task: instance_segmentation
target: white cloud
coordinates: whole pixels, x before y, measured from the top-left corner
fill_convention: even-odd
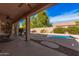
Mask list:
[[[61,15],[53,17],[49,17],[51,23],[55,23],[60,22],[73,20],[78,20],[79,18],[79,12],[75,12],[79,10],[78,9],[76,9],[70,12],[65,13]]]
[[[77,13],[75,12],[79,11],[79,9],[74,9],[76,10],[73,10],[69,12],[65,12],[64,14],[63,13],[61,14],[66,15],[67,13],[67,15],[70,14]]]

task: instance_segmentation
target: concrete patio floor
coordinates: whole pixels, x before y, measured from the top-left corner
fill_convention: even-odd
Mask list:
[[[3,43],[0,43],[0,55],[2,55],[7,56],[5,55],[14,56],[66,56],[66,54],[62,53],[52,49],[48,48],[37,43],[32,41],[27,42],[25,41],[21,38],[14,38],[13,36],[12,41]]]

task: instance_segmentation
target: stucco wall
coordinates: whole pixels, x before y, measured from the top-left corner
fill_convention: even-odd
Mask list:
[[[35,28],[31,29],[31,33],[34,29],[36,32],[36,33],[40,33],[40,31],[44,29],[45,30],[48,32],[50,32],[56,27],[47,27],[43,28]]]

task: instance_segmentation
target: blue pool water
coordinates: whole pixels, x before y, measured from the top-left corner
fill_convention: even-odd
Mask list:
[[[60,39],[73,39],[75,38],[71,36],[67,36],[57,35],[48,35],[48,37]]]

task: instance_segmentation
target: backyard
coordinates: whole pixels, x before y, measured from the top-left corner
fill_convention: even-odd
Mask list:
[[[63,4],[59,4],[53,7],[47,8],[49,9],[44,10],[32,15],[31,17],[30,15],[30,32],[31,36],[30,36],[32,41],[36,42],[37,43],[42,45],[51,49],[56,49],[54,50],[61,51],[63,53],[67,54],[68,55],[79,55],[79,19],[78,21],[79,14],[78,16],[76,8],[77,8],[79,7],[74,8],[71,9],[68,7],[67,6],[76,6],[78,5],[65,4],[61,3]],[[20,27],[19,25],[20,29],[24,29],[22,30],[24,34],[22,34],[22,35],[26,34],[24,33],[27,26],[25,25],[26,23],[27,22],[23,19],[25,18],[21,18],[22,21],[20,21],[20,25],[21,23]],[[64,8],[67,8],[62,10],[61,6],[66,6],[66,7]],[[60,6],[61,11],[58,11],[59,7],[57,6]],[[65,15],[64,13],[67,12],[69,13]],[[65,9],[67,9],[71,10],[69,11]],[[68,14],[70,13],[72,12],[72,14]],[[63,13],[62,15],[59,13]],[[75,10],[76,10],[75,12],[74,10]],[[56,12],[57,11],[59,12]]]

